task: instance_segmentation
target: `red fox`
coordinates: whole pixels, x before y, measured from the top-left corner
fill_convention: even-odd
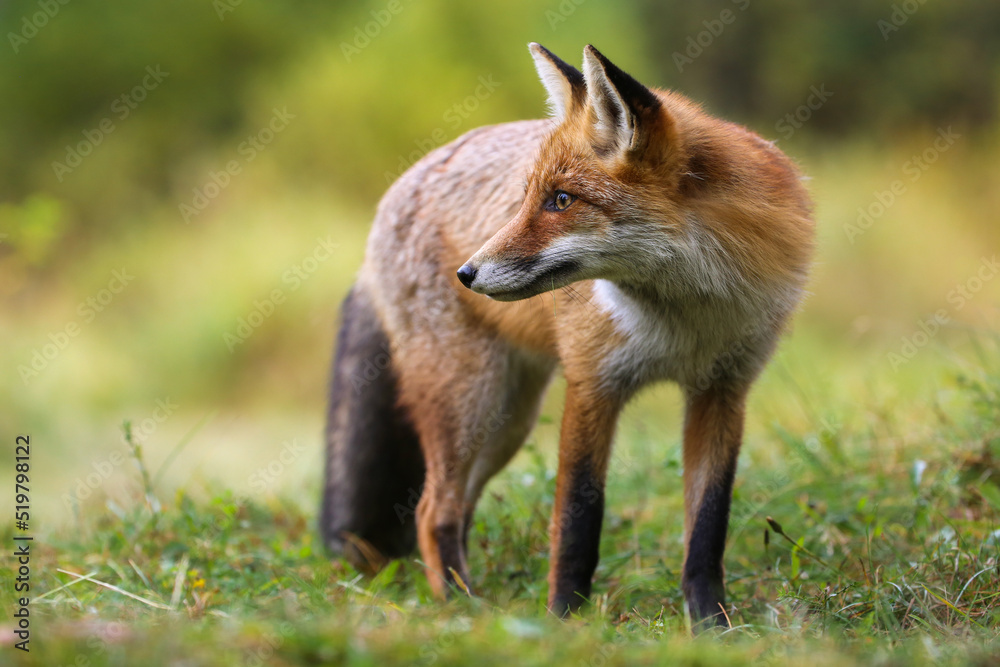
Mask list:
[[[390,187],[377,210],[360,274],[342,307],[342,323],[333,366],[321,524],[326,544],[366,570],[418,548],[434,593],[473,587],[466,556],[469,526],[483,487],[516,453],[537,420],[541,397],[557,365],[567,381],[550,540],[548,608],[561,616],[577,609],[589,596],[598,557],[606,475],[618,414],[635,392],[654,381],[676,381],[686,398],[683,438],[685,545],[682,586],[691,616],[700,626],[725,625],[723,551],[748,389],[763,368],[803,293],[813,247],[811,203],[797,168],[774,144],[735,124],[712,118],[678,93],[647,88],[588,45],[583,52],[583,73],[536,43],[529,44],[553,117],[478,128],[425,156]]]

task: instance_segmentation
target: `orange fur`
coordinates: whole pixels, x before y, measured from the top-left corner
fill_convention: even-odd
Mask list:
[[[394,184],[380,205],[359,280],[393,345],[393,369],[398,375],[398,405],[414,424],[427,466],[427,479],[417,514],[418,543],[435,591],[444,595],[450,570],[468,584],[464,543],[452,544],[465,530],[484,483],[512,457],[535,421],[541,396],[556,364],[563,366],[568,386],[559,450],[559,469],[551,534],[550,607],[562,613],[589,592],[603,505],[603,487],[617,415],[636,390],[653,381],[675,380],[689,396],[684,438],[687,545],[715,564],[706,571],[689,562],[684,588],[696,616],[711,616],[722,598],[718,589],[729,489],[740,443],[745,393],[766,362],[801,295],[813,248],[811,205],[796,167],[776,147],[744,128],[711,117],[678,93],[644,88],[588,46],[584,75],[532,44],[537,67],[559,118],[481,128],[428,155]],[[560,191],[573,199],[563,210],[554,206]],[[505,415],[491,431],[482,426],[494,414]],[[454,273],[464,262],[468,291]]]

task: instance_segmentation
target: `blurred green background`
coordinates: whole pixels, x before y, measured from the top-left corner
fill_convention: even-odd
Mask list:
[[[936,396],[947,373],[967,363],[976,332],[996,327],[1000,280],[995,280],[1000,200],[1000,4],[994,2],[738,1],[684,2],[575,0],[491,3],[420,0],[266,3],[232,0],[151,4],[109,0],[41,1],[0,5],[0,92],[0,347],[6,379],[0,387],[0,432],[32,434],[36,508],[51,526],[70,518],[77,503],[125,502],[137,489],[120,434],[122,419],[131,419],[161,489],[188,489],[219,479],[243,493],[290,494],[309,505],[318,495],[325,389],[339,302],[354,278],[375,204],[388,183],[419,156],[477,126],[544,115],[544,95],[525,45],[536,40],[574,64],[589,42],[648,85],[675,89],[772,140],[801,164],[817,202],[819,250],[808,300],[753,398],[745,458],[766,464],[776,425],[816,429],[831,405],[892,406],[904,422],[913,400]],[[621,428],[663,460],[677,447],[679,396],[668,386],[645,393],[630,409]],[[560,408],[558,382],[533,440],[551,458]]]

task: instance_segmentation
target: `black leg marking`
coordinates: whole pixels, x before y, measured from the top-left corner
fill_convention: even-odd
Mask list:
[[[461,578],[465,587],[469,587],[471,593],[471,586],[468,575],[463,566],[462,531],[456,523],[440,525],[434,528],[433,532],[443,570],[442,574],[449,585],[462,589],[464,588],[455,581],[456,574]]]
[[[562,616],[578,609],[590,595],[593,575],[599,559],[600,538],[604,508],[604,484],[594,475],[590,463],[580,463],[569,481],[570,487],[569,492],[558,517],[559,551],[556,555],[555,593],[551,597],[550,611]]]
[[[729,465],[720,480],[708,486],[705,490],[691,534],[683,574],[683,589],[696,631],[715,625],[726,627],[728,623],[723,612],[725,600],[723,557],[726,540],[732,489],[736,465]]]
[[[468,554],[468,544],[469,534],[473,521],[474,511],[469,511],[464,517],[462,531],[462,545],[466,554]]]

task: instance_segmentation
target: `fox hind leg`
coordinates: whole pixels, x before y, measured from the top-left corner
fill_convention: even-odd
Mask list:
[[[486,482],[506,464],[523,443],[537,416],[539,402],[552,371],[553,362],[528,356],[489,334],[466,330],[447,343],[448,354],[409,357],[410,366],[401,370],[404,401],[408,406],[425,452],[427,476],[417,515],[418,543],[431,585],[437,595],[445,597],[452,588],[463,590],[471,587],[467,561],[467,537],[476,503]]]

